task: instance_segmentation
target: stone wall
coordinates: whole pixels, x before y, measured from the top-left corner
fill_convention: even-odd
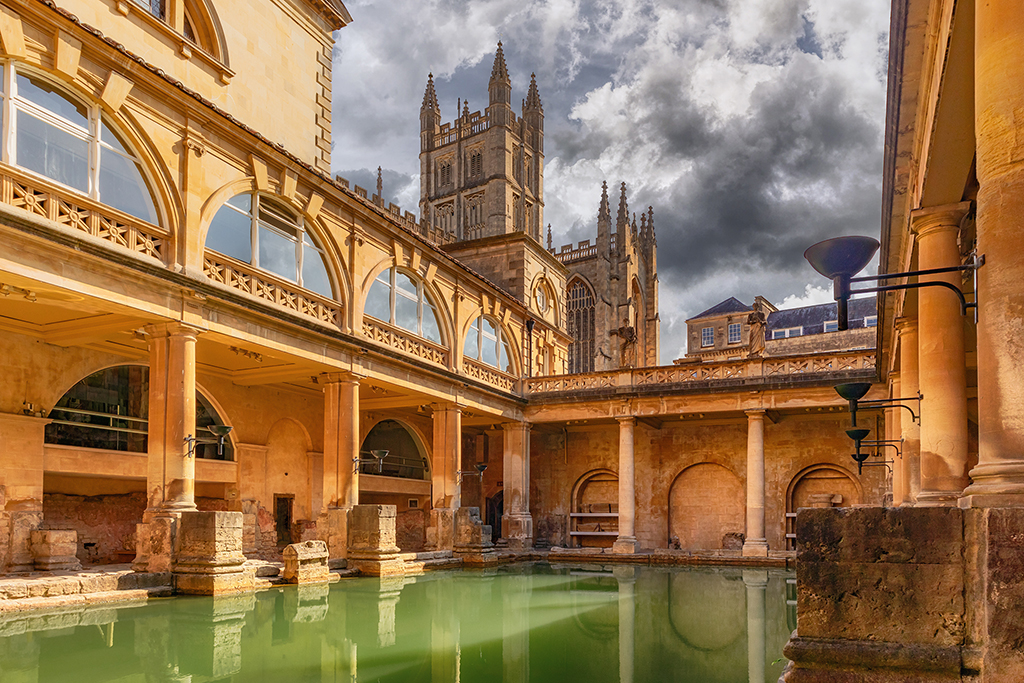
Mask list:
[[[74,529],[78,534],[78,558],[84,564],[106,564],[132,561],[135,556],[136,526],[142,519],[146,506],[146,493],[131,493],[119,495],[83,496],[56,494],[45,494],[43,500],[43,525],[55,529]]]

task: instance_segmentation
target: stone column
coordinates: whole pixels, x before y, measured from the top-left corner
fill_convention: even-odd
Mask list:
[[[975,96],[978,192],[977,203],[977,248],[987,262],[978,272],[979,305],[978,350],[979,463],[970,473],[973,483],[964,493],[972,497],[963,504],[987,506],[1024,505],[1024,343],[1024,286],[1024,250],[1020,239],[1024,232],[1024,153],[1020,137],[1020,117],[1024,107],[1024,5],[1012,2],[976,3]]]
[[[323,466],[323,509],[319,511],[317,526],[318,537],[327,543],[330,560],[339,560],[347,557],[348,533],[348,511],[359,503],[358,475],[354,459],[359,457],[359,381],[363,377],[347,372],[321,374],[320,382],[324,385],[324,443]]]
[[[886,459],[891,458],[893,462],[891,479],[892,483],[892,503],[894,507],[903,504],[906,497],[906,485],[904,465],[905,460],[897,455],[893,450],[885,447]],[[885,439],[889,441],[898,441],[900,437],[901,424],[903,409],[898,409],[887,413],[885,420]],[[891,373],[889,384],[889,398],[901,398],[899,373]]]
[[[504,446],[503,469],[504,512],[502,520],[502,537],[507,541],[508,547],[514,550],[521,550],[533,548],[533,534],[529,495],[530,479],[530,424],[526,422],[503,423],[504,433]]]
[[[768,576],[765,570],[744,570],[742,574],[746,590],[748,657],[748,677],[749,683],[761,683],[765,682],[766,664],[766,590],[768,583]]]
[[[634,435],[636,420],[633,416],[616,418],[619,423],[619,460],[618,483],[618,536],[613,545],[613,553],[635,553],[639,547],[635,534],[635,478]]]
[[[432,502],[429,527],[427,531],[427,546],[437,550],[452,550],[454,541],[454,516],[461,503],[461,496],[458,481],[458,473],[461,463],[461,409],[453,403],[435,404],[433,412]]]
[[[195,458],[188,455],[187,435],[196,436],[195,415],[195,345],[199,330],[181,323],[168,323],[145,327],[150,339],[148,450],[148,510],[161,509],[171,511],[195,510],[194,489]]]
[[[635,652],[635,597],[636,567],[627,565],[613,567],[613,572],[618,583],[618,618],[619,664],[619,683],[633,683],[634,678]]]
[[[919,353],[919,384],[924,398],[921,403],[921,491],[917,497],[918,505],[955,505],[967,483],[967,419],[966,370],[964,351],[964,320],[956,294],[937,287],[918,289]],[[917,236],[919,268],[923,270],[960,265],[958,241],[959,224],[970,207],[969,201],[958,204],[917,210],[912,213],[912,227]],[[962,279],[959,272],[920,277],[921,281],[944,281],[959,287]]]
[[[765,514],[764,425],[765,411],[760,409],[746,411],[748,419],[746,498],[746,535],[741,554],[746,557],[768,557],[768,546],[765,536]]]
[[[173,322],[147,326],[150,353],[147,482],[147,508],[136,532],[136,558],[132,566],[136,571],[165,572],[171,569],[178,523],[182,513],[195,511],[195,458],[190,456],[186,436],[196,436],[195,413],[195,343],[200,330],[184,324]]]
[[[906,410],[898,408],[903,448],[902,468],[904,473],[905,491],[902,505],[914,505],[921,490],[920,449],[920,425],[914,421]],[[900,397],[916,397],[919,390],[919,380],[918,325],[916,319],[901,318],[895,322],[899,335],[900,373]],[[920,412],[915,402],[909,406],[916,412]]]

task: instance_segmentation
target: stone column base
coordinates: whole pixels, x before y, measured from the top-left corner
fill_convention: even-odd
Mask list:
[[[769,548],[765,539],[752,539],[744,541],[741,553],[742,557],[767,557]]]
[[[363,574],[373,576],[397,576],[405,573],[404,562],[398,558],[399,549],[396,544],[396,505],[356,505],[350,511],[348,517],[349,542],[347,554],[348,569],[357,569]]]
[[[136,557],[132,564],[132,569],[137,572],[163,573],[171,571],[175,541],[180,513],[147,512],[142,523],[136,525]]]
[[[432,550],[453,550],[455,539],[455,509],[449,508],[435,508],[430,510],[430,522],[426,532],[426,548]]]
[[[638,552],[640,548],[639,543],[635,537],[625,537],[619,536],[614,542],[612,546],[612,552],[616,554],[632,554]]]
[[[509,549],[517,551],[529,550],[533,548],[533,532],[532,517],[528,514],[523,515],[507,515],[502,518],[503,531],[502,535]]]
[[[32,532],[36,530],[42,522],[43,514],[41,510],[14,510],[9,513],[9,534],[10,550],[8,571],[12,573],[27,572],[33,571],[35,567],[35,559],[32,552],[31,541]]]
[[[218,595],[252,589],[251,584],[242,568],[245,558],[242,552],[242,512],[202,511],[183,512],[179,524],[178,542],[173,565],[175,588],[180,593],[207,595]]]
[[[457,510],[455,516],[455,531],[454,550],[456,554],[469,553],[477,554],[494,552],[494,545],[491,539],[492,531],[490,525],[484,525],[478,507],[464,507]]]
[[[78,571],[83,568],[77,557],[77,532],[73,530],[38,530],[31,531],[31,544],[35,567],[36,571]]]

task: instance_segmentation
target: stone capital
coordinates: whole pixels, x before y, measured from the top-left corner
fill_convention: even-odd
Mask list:
[[[529,431],[531,427],[531,423],[524,421],[520,422],[512,422],[502,423],[501,427],[504,431],[509,432],[518,430],[522,430]]]
[[[918,322],[917,318],[904,317],[897,318],[894,322],[896,328],[901,335],[904,334],[915,333],[918,328]]]
[[[183,337],[195,340],[204,330],[176,321],[171,322],[152,324],[144,326],[143,329],[150,338]]]
[[[318,378],[318,383],[322,385],[333,384],[338,384],[345,383],[358,385],[361,380],[365,379],[365,375],[361,375],[347,371],[335,372],[321,373]]]
[[[455,403],[447,402],[438,402],[431,404],[432,410],[434,415],[441,413],[449,412],[462,413],[464,408]]]
[[[971,208],[971,201],[960,202],[960,203],[944,205],[935,207],[920,208],[911,212],[911,231],[916,234],[919,238],[939,232],[953,230],[958,232],[961,221]]]
[[[766,415],[766,409],[762,409],[752,409],[743,411],[748,416],[748,420],[759,420],[763,421]]]
[[[628,425],[635,426],[638,419],[634,416],[620,416],[615,418],[617,422],[621,425]]]

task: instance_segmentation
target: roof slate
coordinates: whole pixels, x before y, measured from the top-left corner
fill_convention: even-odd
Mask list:
[[[744,304],[734,297],[729,298],[689,319],[687,322],[702,318],[738,312],[749,312],[753,310],[752,306]]]

